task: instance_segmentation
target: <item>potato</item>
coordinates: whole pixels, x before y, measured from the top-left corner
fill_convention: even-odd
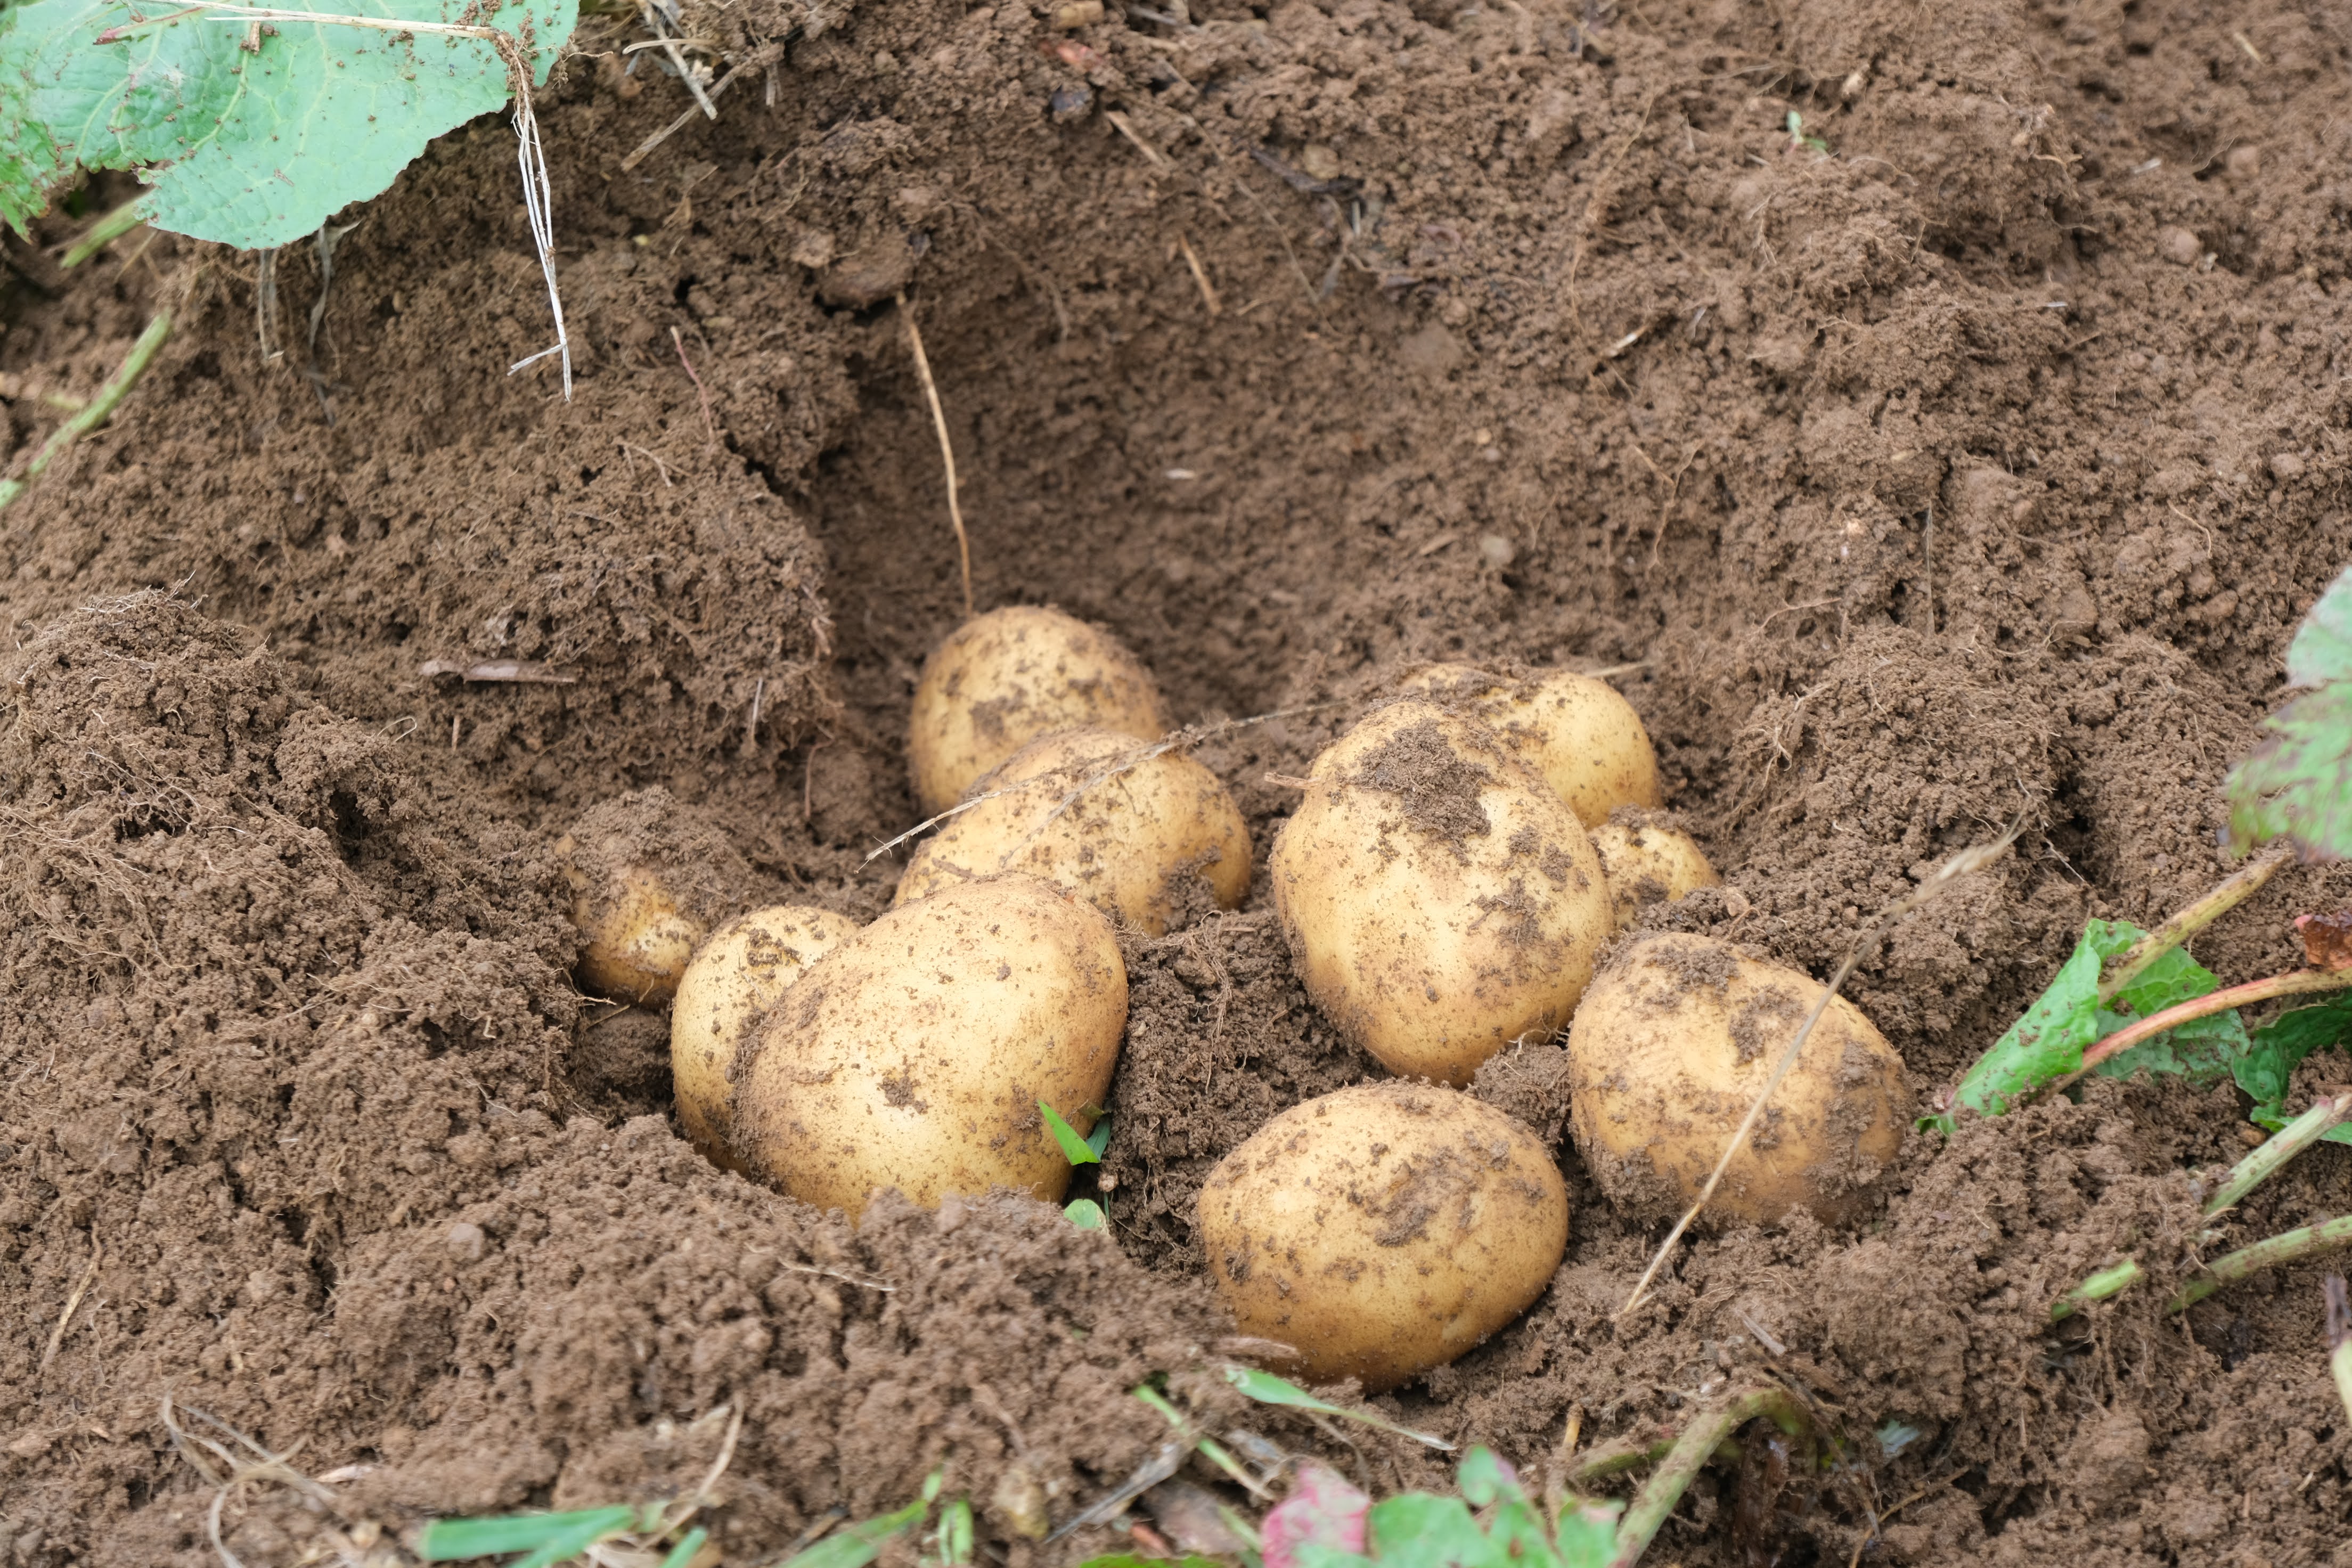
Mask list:
[[[1071,1166],[1044,1125],[1037,1103],[1047,1102],[1082,1133],[1090,1128],[1108,1085],[1126,1020],[1128,984],[1112,924],[1092,906],[1032,877],[1008,876],[954,886],[893,910],[823,956],[761,1019],[736,1057],[734,1149],[752,1169],[803,1202],[858,1215],[874,1190],[895,1186],[915,1204],[934,1207],[948,1194],[978,1194],[1002,1184],[1054,1201],[1067,1189]]]
[[[1563,1177],[1532,1131],[1503,1112],[1454,1089],[1384,1081],[1357,1086],[1309,1100],[1274,1118],[1212,1170],[1199,1194],[1200,1232],[1214,1287],[1244,1333],[1276,1341],[1299,1352],[1292,1369],[1313,1384],[1358,1377],[1369,1392],[1391,1387],[1457,1357],[1516,1318],[1541,1293],[1563,1257],[1570,1212]]]
[[[1642,910],[1647,904],[1677,900],[1698,888],[1717,886],[1721,879],[1690,836],[1663,822],[1649,820],[1634,808],[1620,807],[1611,820],[1593,829],[1591,837],[1605,874],[1617,927],[1622,931],[1637,923]]]
[[[692,953],[707,931],[702,922],[680,911],[675,891],[658,869],[644,866],[623,866],[600,876],[576,867],[566,868],[566,879],[573,894],[569,915],[586,941],[575,971],[581,984],[598,995],[640,1003],[666,1001],[673,994]],[[567,854],[572,840],[558,840],[558,854]]]
[[[829,910],[807,906],[775,906],[740,916],[711,934],[688,963],[677,987],[668,1026],[674,1097],[687,1136],[706,1156],[729,1168],[742,1168],[726,1141],[732,1120],[732,1092],[727,1075],[743,1035],[818,958],[858,931],[856,921]]]
[[[1800,972],[1743,956],[1725,942],[1696,935],[1659,934],[1635,937],[1620,949],[1586,994],[1568,1037],[1572,1135],[1589,1168],[1612,1202],[1650,1220],[1679,1215],[1696,1196],[1784,1049],[1824,988]],[[1836,1224],[1859,1208],[1868,1183],[1896,1156],[1910,1121],[1911,1101],[1900,1058],[1857,1008],[1833,998],[1712,1199],[1706,1215],[1717,1225],[1774,1222],[1799,1207]]]
[[[1619,805],[1655,808],[1663,804],[1654,748],[1637,713],[1621,694],[1602,680],[1559,669],[1519,680],[1499,678],[1464,665],[1437,665],[1414,675],[1402,688],[1468,710],[1496,731],[1552,787],[1589,828],[1602,824]]]
[[[1166,933],[1191,888],[1202,888],[1223,909],[1237,907],[1250,886],[1251,855],[1247,826],[1225,788],[1205,766],[1178,751],[1162,752],[1108,778],[1104,772],[1149,745],[1130,735],[1090,727],[1034,740],[979,782],[972,793],[986,799],[953,818],[917,848],[898,887],[897,902],[905,903],[959,882],[1008,869],[1032,874],[1078,894],[1125,925],[1154,936]]]
[[[909,731],[908,760],[919,805],[927,815],[937,815],[960,800],[973,783],[1033,739],[1071,728],[1096,726],[1149,740],[1160,738],[1172,727],[1156,683],[1139,662],[1116,639],[1055,609],[1017,605],[992,612],[965,623],[939,645],[926,662],[914,693]]]
[[[1407,700],[1376,711],[1317,759],[1301,805],[1281,831],[1269,861],[1274,900],[1307,993],[1339,1029],[1396,1073],[1465,1085],[1483,1061],[1517,1037],[1565,1026],[1614,927],[1604,879],[1587,832],[1555,794],[1482,723],[1429,702]]]

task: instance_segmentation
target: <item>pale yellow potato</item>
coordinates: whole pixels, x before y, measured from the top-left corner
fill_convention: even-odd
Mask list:
[[[1649,1220],[1678,1215],[1696,1195],[1785,1048],[1824,989],[1805,973],[1741,955],[1727,942],[1697,935],[1652,934],[1629,940],[1588,989],[1568,1037],[1572,1135],[1585,1163],[1612,1203]],[[1868,1183],[1899,1152],[1910,1119],[1911,1100],[1899,1056],[1858,1009],[1841,997],[1832,999],[1709,1204],[1706,1217],[1716,1225],[1773,1222],[1801,1207],[1830,1224],[1848,1218],[1862,1205]]]
[[[833,911],[808,906],[775,906],[740,916],[712,933],[689,961],[675,991],[670,1021],[673,1088],[679,1118],[689,1140],[709,1158],[730,1168],[741,1168],[727,1141],[732,1120],[732,1089],[727,1075],[742,1036],[819,957],[857,931],[856,922]]]
[[[1067,1188],[1071,1168],[1037,1110],[1042,1100],[1082,1133],[1091,1127],[1108,1089],[1125,1025],[1129,987],[1112,924],[1091,905],[1033,877],[1011,876],[960,885],[891,910],[826,953],[766,1013],[736,1059],[734,1147],[754,1171],[803,1202],[858,1215],[875,1190],[893,1186],[920,1206],[1003,1185],[1056,1201]]]
[[[1274,900],[1307,994],[1342,1032],[1398,1074],[1466,1085],[1480,1063],[1517,1038],[1565,1026],[1614,927],[1604,879],[1587,832],[1559,797],[1490,731],[1472,718],[1427,701],[1405,700],[1374,712],[1317,759],[1298,808],[1280,832],[1268,863]]]
[[[1518,1316],[1543,1291],[1563,1256],[1570,1214],[1562,1174],[1533,1131],[1502,1111],[1460,1092],[1431,1085],[1384,1082],[1356,1086],[1305,1102],[1274,1118],[1212,1170],[1199,1194],[1200,1233],[1214,1287],[1244,1333],[1277,1342],[1299,1352],[1287,1370],[1318,1384],[1355,1376],[1371,1392],[1394,1386],[1461,1355]]]
[[[1076,727],[1099,727],[1152,741],[1172,728],[1158,687],[1146,668],[1118,640],[1056,609],[1014,605],[969,620],[941,642],[926,661],[914,694],[909,726],[908,762],[919,805],[933,816],[957,803],[975,782],[1034,738]]]
[[[1565,670],[1542,672],[1523,680],[1497,677],[1467,666],[1437,664],[1405,680],[1402,689],[1467,709],[1498,732],[1545,779],[1589,828],[1605,822],[1613,810],[1625,805],[1654,809],[1663,804],[1654,751],[1638,714],[1620,693],[1602,680]]]
[[[1250,886],[1251,853],[1246,823],[1217,776],[1190,756],[1171,749],[1122,768],[1118,764],[1150,747],[1129,734],[1092,728],[1065,731],[1032,742],[973,786],[980,802],[951,819],[915,850],[896,890],[901,905],[960,882],[1008,870],[1033,874],[1078,894],[1122,924],[1154,936],[1164,934],[1182,904],[1186,882],[1204,883],[1218,907],[1236,908]]]
[[[692,954],[708,931],[705,923],[681,910],[679,894],[657,868],[635,864],[593,875],[573,863],[574,840],[568,836],[555,845],[572,896],[569,917],[586,940],[575,970],[579,982],[593,994],[642,1004],[667,1001],[672,996]]]
[[[1649,904],[1677,900],[1698,888],[1718,886],[1721,880],[1695,841],[1679,828],[1642,819],[1638,814],[1622,809],[1613,819],[1593,829],[1591,837],[1604,871],[1618,930],[1627,930],[1638,921],[1642,910]]]

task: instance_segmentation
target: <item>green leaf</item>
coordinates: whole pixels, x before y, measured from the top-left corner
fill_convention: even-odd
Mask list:
[[[1085,1141],[1098,1161],[1106,1151],[1111,1130],[1111,1120],[1106,1115],[1099,1119]]]
[[[1077,1228],[1087,1230],[1102,1229],[1106,1222],[1106,1215],[1098,1204],[1089,1199],[1077,1199],[1066,1205],[1065,1215]]]
[[[1399,1568],[1511,1568],[1511,1560],[1501,1546],[1479,1528],[1463,1499],[1407,1492],[1375,1503],[1368,1517],[1368,1554],[1378,1562]]]
[[[2279,837],[2288,837],[2308,855],[2330,858],[2352,858],[2352,682],[2334,682],[2292,701],[2263,722],[2272,736],[2230,772],[2223,786],[2230,805],[2229,842],[2238,851]]]
[[[929,1503],[919,1500],[897,1511],[849,1525],[788,1559],[780,1568],[863,1568],[874,1560],[884,1542],[920,1521],[928,1511]]]
[[[2094,921],[2049,987],[1969,1071],[1955,1092],[1955,1103],[1988,1116],[2001,1115],[2025,1094],[2078,1070],[2086,1047],[2137,1018],[2213,991],[2217,978],[2178,949],[2164,954],[2115,998],[2114,1010],[2099,1008],[2096,993],[2105,961],[2126,951],[2146,933],[2129,922]],[[2112,1058],[2096,1070],[2118,1078],[2142,1071],[2214,1079],[2231,1069],[2248,1048],[2243,1026],[2233,1012],[2193,1021]],[[1927,1121],[1948,1133],[1955,1123],[1948,1114]]]
[[[151,188],[136,204],[142,220],[178,233],[251,249],[278,247],[313,232],[342,206],[379,195],[434,137],[508,102],[508,71],[489,41],[329,24],[269,23],[255,54],[244,51],[247,23],[163,0],[34,0],[0,9],[0,216],[21,234],[57,193],[95,169],[136,169]],[[540,84],[575,23],[578,0],[284,0],[288,9],[492,27],[523,39]]]
[[[1117,1552],[1085,1560],[1077,1568],[1228,1568],[1221,1560],[1191,1554],[1176,1560],[1144,1557],[1133,1552]]]
[[[662,1560],[661,1568],[688,1568],[709,1539],[708,1529],[697,1526],[683,1536]]]
[[[1037,1103],[1045,1125],[1065,1156],[1073,1166],[1099,1163],[1099,1153],[1086,1138],[1081,1137],[1066,1120],[1042,1099]]]
[[[1559,1521],[1556,1541],[1557,1553],[1564,1568],[1606,1568],[1616,1552],[1618,1521],[1626,1505],[1620,1500],[1599,1500],[1570,1498]]]
[[[2255,1102],[2250,1120],[2274,1132],[2286,1125],[2285,1097],[2294,1070],[2310,1053],[2352,1041],[2352,993],[2340,993],[2327,1001],[2286,1012],[2253,1031],[2250,1048],[2236,1068],[2235,1081]],[[2339,1124],[2324,1135],[2324,1141],[2352,1144],[2352,1125]]]
[[[974,1513],[968,1498],[958,1497],[941,1510],[939,1535],[940,1561],[949,1568],[971,1563],[974,1548],[975,1530]]]
[[[1451,1451],[1456,1445],[1446,1439],[1398,1426],[1368,1411],[1339,1405],[1318,1398],[1271,1373],[1231,1363],[1225,1367],[1226,1379],[1246,1397],[1262,1404],[1281,1407],[1302,1409],[1354,1421],[1407,1437],[1438,1449]]]
[[[2292,686],[2315,689],[2352,677],[2352,567],[2348,567],[2335,579],[2305,616],[2290,646],[2286,659],[2287,678]]]
[[[425,1523],[415,1548],[416,1557],[425,1562],[444,1562],[523,1552],[536,1552],[584,1533],[587,1538],[564,1555],[575,1555],[589,1544],[631,1528],[636,1522],[636,1510],[623,1505],[594,1510],[468,1519],[436,1519]]]

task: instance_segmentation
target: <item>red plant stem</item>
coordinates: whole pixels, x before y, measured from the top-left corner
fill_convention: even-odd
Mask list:
[[[2352,988],[2352,969],[2337,970],[2304,969],[2228,987],[2152,1014],[2103,1038],[2085,1050],[2080,1068],[2051,1086],[2061,1089],[2106,1060],[2147,1040],[2195,1019],[2275,997]]]

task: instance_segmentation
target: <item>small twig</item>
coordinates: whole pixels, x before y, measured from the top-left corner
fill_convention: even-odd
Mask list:
[[[1104,117],[1116,131],[1138,149],[1154,168],[1164,168],[1171,165],[1167,157],[1142,139],[1133,127],[1127,115],[1116,110],[1104,111]]]
[[[964,613],[969,619],[974,613],[970,546],[960,504],[955,460],[949,428],[918,325],[902,292],[895,296],[898,311],[905,323],[912,357],[931,414],[942,456],[950,518],[959,547]]]
[[[1852,944],[1822,994],[1795,1032],[1692,1205],[1664,1239],[1644,1272],[1612,1321],[1621,1325],[1643,1300],[1648,1287],[1685,1230],[1710,1201],[1733,1159],[1745,1144],[1770,1099],[1794,1064],[1812,1029],[1858,963],[1864,950],[1887,931],[1967,875],[1986,866],[2011,845],[2023,826],[2023,815],[2000,838],[1990,844],[1970,847],[1951,857],[1911,892],[1884,909]]]
[[[14,502],[79,438],[106,420],[143,374],[172,331],[171,311],[167,309],[159,310],[135,342],[122,364],[85,406],[48,437],[17,479],[0,479],[0,510]]]
[[[2108,961],[2096,994],[2099,1004],[2105,1006],[2166,952],[2179,946],[2259,890],[2293,856],[2292,846],[2278,845],[2253,858],[2248,865],[2190,904],[2179,910],[2126,951]]]
[[[1879,1538],[1879,1529],[1903,1509],[1949,1485],[1974,1467],[1964,1466],[1907,1495],[1875,1517],[1874,1526],[1857,1544],[1849,1563],[1849,1568],[1860,1568],[1861,1560],[1870,1545]]]
[[[426,678],[453,674],[468,682],[563,685],[576,683],[578,677],[545,664],[514,660],[505,660],[469,664],[437,659],[427,661],[419,667],[418,675]]]
[[[641,5],[641,13],[648,28],[662,46],[677,72],[707,118],[715,121],[717,116],[715,105],[680,51],[677,39],[668,34],[662,24],[656,8],[649,3]]]
[[[751,708],[741,755],[747,759],[755,753],[758,728],[764,691],[764,677],[760,677],[756,683],[753,701]]]
[[[1207,313],[1211,319],[1217,319],[1222,313],[1222,307],[1218,296],[1188,237],[1180,235],[1179,243],[1186,261],[1203,300]]]
[[[698,107],[690,107],[650,136],[622,160],[621,168],[625,173],[632,170],[667,140],[691,121],[698,112]],[[709,89],[709,98],[716,100],[739,76],[757,67],[772,63],[756,57],[733,67]]]
[[[672,325],[670,331],[677,355],[698,394],[708,437],[708,450],[716,453],[719,447],[711,405],[707,390],[687,355],[679,329]]]
[[[92,1237],[92,1254],[84,1272],[70,1293],[57,1324],[49,1337],[39,1364],[38,1372],[44,1373],[60,1349],[73,1317],[86,1293],[96,1279],[102,1261],[103,1250],[93,1228]]]
[[[2043,1093],[2061,1090],[2107,1059],[2183,1024],[2251,1004],[2281,996],[2314,994],[2352,988],[2352,969],[2337,970],[2304,969],[2224,988],[2150,1015],[2104,1037],[2084,1050],[2080,1068],[2046,1086]]]

